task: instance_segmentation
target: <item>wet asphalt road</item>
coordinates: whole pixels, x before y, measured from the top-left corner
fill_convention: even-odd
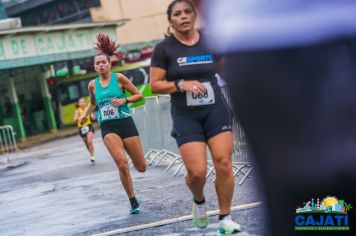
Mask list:
[[[106,232],[115,232],[119,229],[128,228],[128,232],[119,235],[216,235],[217,221],[217,216],[212,216],[210,226],[206,229],[200,230],[193,227],[190,220],[179,222],[158,227],[151,227],[137,231],[132,231],[133,226],[141,225],[191,215],[191,195],[184,182],[183,172],[178,176],[173,176],[174,168],[169,172],[164,171],[167,164],[163,163],[157,167],[149,167],[145,173],[140,173],[133,169],[131,170],[137,197],[141,203],[141,214],[132,216],[128,214],[130,207],[127,197],[119,181],[118,171],[102,142],[98,131],[94,138],[96,164],[90,164],[88,154],[79,136],[75,136],[47,143],[20,153],[12,160],[25,162],[25,165],[10,169],[0,169],[0,235],[99,235]],[[264,235],[265,230],[263,204],[254,207],[244,208],[233,212],[232,217],[242,225],[244,232],[237,235]],[[241,186],[236,183],[233,206],[262,201],[254,175]],[[217,199],[212,178],[207,180],[205,192],[209,211],[217,209]]]

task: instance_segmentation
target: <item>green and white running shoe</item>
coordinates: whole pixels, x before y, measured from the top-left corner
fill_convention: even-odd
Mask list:
[[[229,215],[224,218],[224,219],[219,221],[219,223],[220,227],[218,229],[219,233],[225,235],[234,234],[240,232],[241,232],[241,226],[233,221],[232,220],[230,215]]]
[[[139,206],[135,208],[131,208],[130,211],[131,216],[133,214],[139,214],[140,213],[140,209]]]
[[[193,205],[192,214],[193,218],[192,221],[195,226],[202,229],[207,227],[209,223],[209,219],[207,214],[206,212],[206,208],[205,203],[201,204],[196,204],[193,200]]]
[[[128,199],[130,200],[131,207],[130,212],[130,214],[139,214],[140,210],[139,205],[140,207],[140,204],[134,196],[133,198]]]

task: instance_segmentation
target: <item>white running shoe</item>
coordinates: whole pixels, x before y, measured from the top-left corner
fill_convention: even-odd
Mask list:
[[[192,212],[193,218],[192,220],[194,225],[199,228],[205,228],[207,227],[209,223],[209,219],[207,214],[206,211],[206,207],[205,203],[201,204],[196,204],[193,200],[193,207]]]
[[[220,233],[225,235],[232,234],[236,233],[241,232],[241,226],[233,221],[231,218],[231,215],[229,215],[224,218],[224,219],[219,221],[219,226],[220,226],[218,230]]]

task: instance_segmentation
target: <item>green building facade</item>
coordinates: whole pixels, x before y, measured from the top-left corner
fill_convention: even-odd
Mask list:
[[[73,24],[42,27],[32,27],[0,31],[0,125],[12,125],[16,132],[17,137],[20,141],[25,139],[29,135],[47,131],[53,132],[57,131],[57,122],[54,113],[52,98],[48,84],[48,78],[57,78],[52,63],[64,62],[70,60],[94,56],[95,52],[93,48],[97,33],[104,33],[110,35],[113,39],[117,39],[116,28],[125,23],[117,22],[112,22]]]

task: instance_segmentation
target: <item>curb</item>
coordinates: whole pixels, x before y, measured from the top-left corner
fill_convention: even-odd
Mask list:
[[[22,143],[18,143],[17,145],[19,149],[19,150],[23,150],[37,146],[54,140],[59,139],[70,137],[78,134],[78,128],[76,127],[72,127],[72,128],[68,130],[64,130],[58,129],[57,133],[46,133],[42,135],[42,139],[40,134],[37,140],[26,141]],[[94,130],[96,131],[100,129],[100,125],[96,123],[93,123]]]
[[[34,147],[38,145],[39,145],[58,139],[60,139],[73,136],[79,132],[76,131],[74,132],[63,135],[54,134],[54,136],[46,138],[46,139],[34,141],[35,142],[30,142],[26,141],[23,143],[18,143],[18,146],[19,150],[23,150]]]

